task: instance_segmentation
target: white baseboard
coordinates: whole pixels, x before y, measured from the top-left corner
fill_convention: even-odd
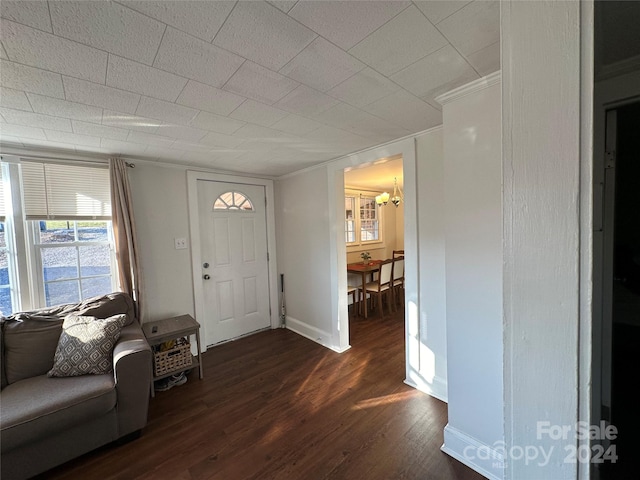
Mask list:
[[[455,428],[447,424],[444,430],[444,443],[441,448],[442,451],[459,461],[480,474],[491,480],[504,480],[504,466],[505,460],[502,454],[490,446],[483,443]]]
[[[331,334],[292,317],[288,316],[286,318],[286,328],[325,347],[330,349],[338,353],[342,353],[350,348],[350,345],[342,349],[331,344]]]
[[[431,383],[428,382],[418,374],[415,372],[409,372],[404,382],[408,385],[441,401],[448,403],[448,398],[447,394],[448,390],[446,380],[436,376]]]

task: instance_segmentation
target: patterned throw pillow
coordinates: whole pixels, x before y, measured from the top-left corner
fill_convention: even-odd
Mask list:
[[[112,355],[113,349],[127,320],[126,314],[121,314],[104,319],[88,316],[69,315],[64,320],[62,332],[59,339],[55,355],[53,368],[46,374],[50,377],[66,377],[90,374],[103,374],[112,371],[113,365]]]

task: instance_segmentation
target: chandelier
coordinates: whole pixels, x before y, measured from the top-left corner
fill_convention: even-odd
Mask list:
[[[404,202],[404,197],[403,193],[401,189],[397,184],[397,177],[394,177],[394,184],[393,197],[388,192],[384,192],[380,194],[375,197],[376,204],[380,206],[385,206],[390,201],[397,207],[402,202]]]

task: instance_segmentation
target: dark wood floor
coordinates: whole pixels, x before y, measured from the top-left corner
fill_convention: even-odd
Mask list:
[[[264,332],[213,348],[203,355],[205,378],[201,381],[193,371],[187,383],[156,395],[150,404],[149,422],[140,438],[121,446],[107,446],[48,472],[43,478],[68,479],[212,479],[231,480],[254,479],[310,480],[331,479],[439,479],[478,480],[482,477],[440,451],[447,414],[446,404],[404,385],[404,330],[401,312],[390,318],[357,318],[351,321],[351,350],[340,355],[284,329]]]

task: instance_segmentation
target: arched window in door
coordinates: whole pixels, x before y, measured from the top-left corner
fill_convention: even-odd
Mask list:
[[[230,191],[222,194],[215,200],[213,208],[215,210],[230,210],[253,211],[255,210],[253,205],[249,198],[240,192],[234,191]]]

